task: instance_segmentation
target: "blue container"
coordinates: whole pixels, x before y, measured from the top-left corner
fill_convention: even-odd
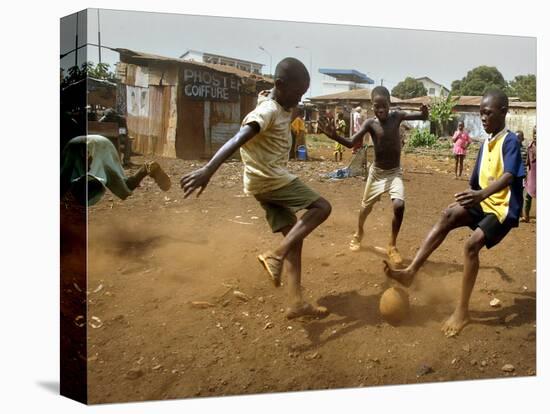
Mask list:
[[[297,159],[303,161],[307,160],[307,147],[304,145],[300,145],[297,149]]]

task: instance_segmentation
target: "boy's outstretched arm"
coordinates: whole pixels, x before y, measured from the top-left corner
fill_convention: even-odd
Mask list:
[[[428,106],[422,104],[420,108],[420,111],[404,112],[403,111],[403,115],[402,120],[427,120],[429,116],[429,111]]]
[[[251,123],[242,127],[237,133],[221,147],[205,166],[184,175],[180,181],[180,186],[184,191],[184,198],[190,196],[195,190],[199,189],[197,197],[201,194],[206,187],[210,179],[222,163],[230,157],[234,152],[251,139],[259,132],[259,125],[255,123]]]
[[[363,136],[368,132],[368,120],[364,122],[359,131],[354,134],[351,138],[342,137],[337,134],[336,128],[332,123],[325,119],[321,118],[318,122],[318,127],[326,136],[335,141],[343,145],[348,148],[352,148],[356,143],[360,141]]]
[[[476,205],[493,194],[500,191],[508,186],[512,183],[514,177],[512,173],[506,172],[497,180],[492,183],[484,189],[478,190],[470,189],[460,193],[455,194],[455,199],[458,204],[465,208],[469,208]]]

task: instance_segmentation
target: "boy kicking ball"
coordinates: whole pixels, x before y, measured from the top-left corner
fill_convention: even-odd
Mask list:
[[[525,175],[524,166],[521,158],[520,145],[516,135],[505,128],[505,119],[508,109],[508,98],[502,91],[497,90],[487,92],[482,99],[480,106],[481,121],[485,130],[490,136],[480,148],[475,166],[470,179],[470,189],[455,195],[455,202],[446,209],[440,219],[428,234],[411,264],[405,269],[393,269],[389,263],[385,261],[385,271],[387,276],[406,286],[410,286],[417,272],[424,263],[446,238],[450,231],[460,227],[469,226],[473,231],[464,248],[464,265],[462,285],[458,304],[454,312],[443,325],[442,330],[447,337],[457,335],[469,322],[469,301],[477,277],[479,266],[479,252],[484,245],[489,249],[498,244],[513,227],[517,227],[522,207],[522,179]]]
[[[307,235],[327,219],[331,211],[331,204],[286,169],[291,144],[290,125],[292,111],[309,87],[310,79],[308,71],[301,62],[293,58],[285,58],[277,65],[275,73],[275,86],[267,95],[261,94],[257,107],[244,118],[240,131],[223,146],[204,167],[183,176],[180,182],[186,198],[198,189],[197,197],[200,195],[219,166],[239,148],[244,166],[244,192],[254,196],[266,212],[266,218],[273,232],[281,232],[284,238],[277,248],[259,255],[258,258],[275,286],[280,286],[284,262],[286,264],[290,293],[290,305],[286,314],[288,320],[303,316],[324,317],[329,313],[326,308],[309,304],[303,300],[301,290],[301,259],[303,242]],[[307,210],[300,218],[295,217],[298,210]]]

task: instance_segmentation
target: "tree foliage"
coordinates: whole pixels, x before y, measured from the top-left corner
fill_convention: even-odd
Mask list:
[[[401,99],[408,99],[427,95],[427,91],[423,84],[419,81],[411,77],[407,77],[402,81],[400,82],[392,89],[391,93],[392,95]]]
[[[115,82],[116,81],[115,74],[110,69],[110,65],[105,63],[100,63],[96,65],[92,62],[86,62],[81,65],[81,67],[75,66],[70,67],[67,71],[67,75],[62,79],[61,84],[62,88],[73,83],[88,77]]]
[[[434,100],[430,106],[429,119],[436,127],[437,132],[440,137],[445,134],[448,125],[456,116],[453,111],[455,106],[457,102],[457,97],[451,96],[453,95],[449,95],[445,98],[441,98]]]
[[[479,66],[469,71],[466,76],[459,80],[453,81],[451,85],[452,87],[451,94],[453,95],[480,96],[490,89],[499,89],[509,94],[508,85],[502,74],[496,67],[484,66]]]
[[[509,86],[510,91],[513,96],[519,97],[521,101],[536,101],[536,76],[533,74],[529,74],[527,75],[519,75],[514,78],[514,80],[510,81]]]

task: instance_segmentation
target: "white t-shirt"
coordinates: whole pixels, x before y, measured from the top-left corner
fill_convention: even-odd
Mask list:
[[[255,121],[260,127],[259,133],[253,138],[241,147],[240,151],[244,167],[244,189],[245,193],[253,195],[272,191],[283,187],[298,177],[286,170],[292,140],[290,131],[291,111],[287,111],[273,99],[260,96],[257,107],[245,117],[242,122],[243,126]]]

